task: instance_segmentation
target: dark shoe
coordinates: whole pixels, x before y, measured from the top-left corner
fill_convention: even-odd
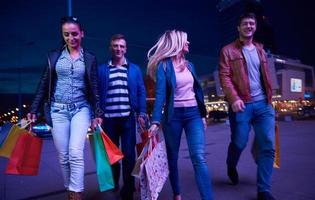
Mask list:
[[[69,191],[68,195],[68,199],[71,200],[82,200],[82,193],[81,192],[77,192]]]
[[[257,199],[258,200],[275,200],[275,199],[271,194],[270,192],[258,192]]]
[[[228,172],[228,177],[229,177],[233,185],[237,185],[239,183],[239,179],[238,174],[236,167],[228,167],[228,171],[227,174]]]
[[[128,193],[121,191],[120,190],[120,195],[122,200],[134,200],[133,193],[133,192]]]

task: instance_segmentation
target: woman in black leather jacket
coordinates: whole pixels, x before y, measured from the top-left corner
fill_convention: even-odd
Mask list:
[[[97,66],[95,56],[81,47],[81,43],[84,33],[77,18],[73,17],[64,17],[61,21],[61,26],[64,45],[61,49],[52,51],[48,55],[48,65],[42,77],[34,100],[32,104],[30,113],[27,116],[29,120],[36,121],[36,112],[46,103],[50,109],[48,119],[51,115],[52,125],[52,134],[57,151],[63,175],[65,188],[69,191],[69,199],[81,199],[81,194],[84,188],[84,161],[83,157],[84,145],[87,132],[90,125],[92,116],[96,116],[95,121],[102,123],[101,117],[102,112],[99,108],[99,96],[97,82]]]

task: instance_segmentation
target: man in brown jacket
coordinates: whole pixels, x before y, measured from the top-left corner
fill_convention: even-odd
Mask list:
[[[230,106],[229,115],[231,134],[231,141],[229,145],[227,159],[227,166],[228,176],[234,185],[238,185],[238,173],[236,167],[242,151],[246,147],[251,126],[253,126],[255,133],[255,141],[258,145],[259,149],[257,163],[257,196],[258,200],[274,200],[271,194],[271,179],[273,167],[274,155],[274,148],[275,122],[274,118],[275,112],[271,104],[272,91],[265,50],[264,52],[262,45],[253,41],[253,37],[256,30],[256,16],[252,13],[248,13],[241,16],[238,25],[239,38],[235,41],[222,48],[220,55],[219,71],[220,81],[227,100]]]

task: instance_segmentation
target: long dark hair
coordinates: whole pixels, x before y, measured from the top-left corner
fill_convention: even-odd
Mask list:
[[[61,29],[63,25],[67,23],[70,23],[78,25],[78,26],[81,32],[83,30],[82,27],[82,26],[77,17],[71,16],[64,16],[66,17],[62,17],[60,21]],[[62,49],[65,45],[66,44],[62,36],[61,38],[61,42],[62,46],[61,45]]]

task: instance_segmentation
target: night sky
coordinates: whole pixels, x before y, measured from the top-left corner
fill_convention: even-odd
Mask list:
[[[144,73],[147,61],[146,54],[149,49],[163,32],[168,29],[177,28],[188,32],[191,45],[191,53],[192,61],[205,64],[199,68],[205,68],[199,72],[210,72],[215,67],[218,47],[217,40],[218,36],[215,4],[204,1],[196,2],[185,0],[178,3],[180,1],[133,1],[131,4],[130,1],[100,1],[90,0],[88,1],[73,1],[73,15],[77,16],[83,25],[85,32],[85,36],[83,46],[95,53],[100,64],[108,59],[108,43],[111,35],[117,33],[123,33],[127,37],[128,53],[130,60],[141,65]],[[0,93],[13,93],[17,91],[17,72],[19,67],[21,67],[23,83],[22,88],[22,93],[33,93],[39,80],[39,76],[43,70],[45,64],[47,51],[59,47],[61,43],[61,37],[59,21],[62,16],[67,15],[67,1],[48,1],[33,0],[29,1],[18,1],[18,3],[10,3],[1,7],[1,14],[5,16],[0,18],[2,26],[7,28],[2,33],[0,44],[1,52],[0,58],[1,82]]]
[[[219,49],[223,44],[219,43],[220,39],[218,13],[216,6],[216,1],[204,0],[146,0],[124,1],[108,0],[104,1],[91,0],[87,1],[73,1],[73,15],[77,16],[83,25],[85,32],[85,36],[83,46],[96,54],[99,64],[108,59],[108,42],[112,34],[123,33],[127,38],[128,51],[127,55],[131,61],[139,64],[145,73],[147,60],[146,53],[165,30],[177,28],[187,32],[191,44],[189,58],[196,65],[198,74],[207,74],[216,69]],[[49,50],[60,47],[61,37],[59,21],[61,17],[67,15],[67,0],[46,1],[38,0],[11,0],[1,2],[0,13],[1,34],[0,39],[0,93],[18,93],[18,73],[20,69],[22,93],[34,93],[45,65],[46,55]],[[275,1],[267,0],[262,2],[264,13],[274,30],[276,45],[276,53],[287,57],[299,59],[305,64],[315,66],[314,55],[314,26],[312,21],[315,17],[313,8],[308,1]]]
[[[315,36],[315,30],[314,26],[315,14],[315,8],[313,2],[309,0],[289,1],[282,0],[278,1],[267,0],[265,1],[260,1],[264,3],[263,4],[265,13],[274,29],[275,33],[275,38],[277,46],[278,54],[297,59],[301,60],[305,64],[315,67],[315,58],[314,60],[315,52]]]

